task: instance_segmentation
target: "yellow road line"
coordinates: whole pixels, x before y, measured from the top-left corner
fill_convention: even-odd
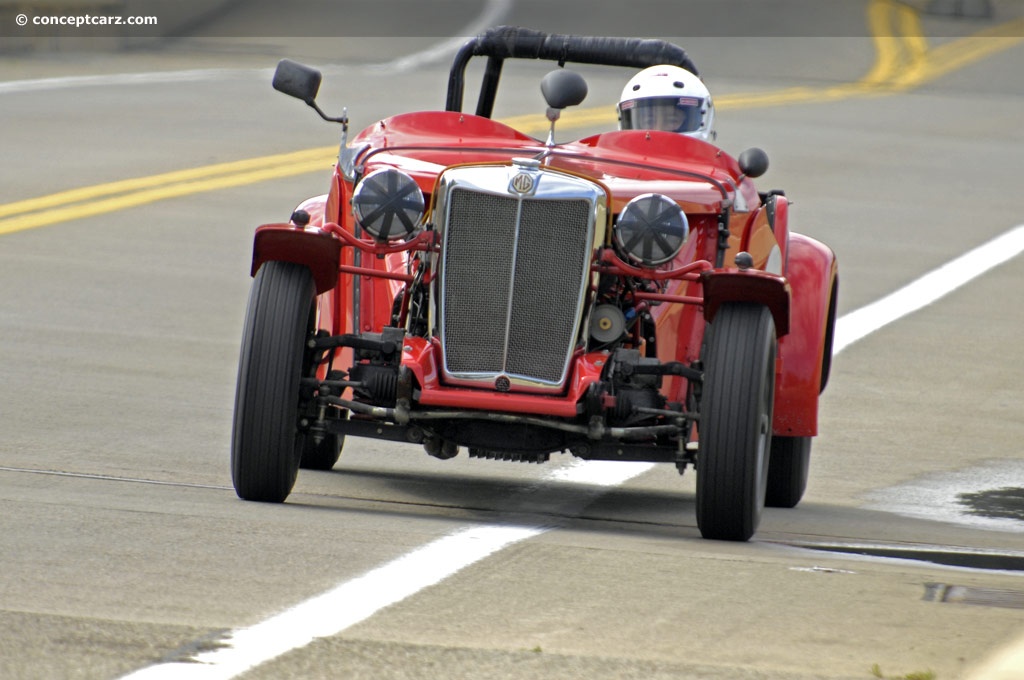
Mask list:
[[[898,90],[906,90],[934,80],[953,71],[1024,43],[1024,19],[1017,19],[975,34],[928,50],[925,58],[919,60],[909,69],[892,79],[891,88]]]
[[[211,165],[85,187],[16,202],[0,205],[0,217],[39,210],[91,200],[102,197],[126,193],[179,182],[198,180],[225,174],[249,172],[254,169],[264,169],[274,166],[286,166],[330,157],[337,147],[324,147]]]
[[[867,10],[867,21],[877,56],[872,68],[857,81],[822,88],[796,87],[773,91],[720,95],[715,98],[718,109],[733,110],[834,101],[856,97],[885,95],[908,90],[1024,42],[1024,20],[1011,21],[934,48],[929,47],[921,29],[918,13],[904,4],[888,0],[870,0]],[[80,188],[39,197],[0,205],[0,234],[11,233],[139,206],[161,200],[323,170],[335,161],[336,147],[330,146],[206,166]],[[558,129],[616,125],[614,106],[565,111]],[[505,123],[525,133],[543,133],[550,125],[542,115],[531,114],[503,119]]]
[[[858,82],[863,85],[880,85],[890,80],[898,70],[903,52],[903,39],[892,30],[892,14],[899,11],[891,2],[875,0],[869,4],[867,16],[869,31],[872,37],[876,52],[876,59],[872,69]],[[903,36],[917,28],[905,19],[898,22],[904,30]]]
[[[867,22],[876,52],[875,62],[866,75],[854,82],[819,88],[795,87],[772,91],[718,95],[714,97],[716,108],[723,110],[734,110],[833,101],[859,96],[883,94],[924,82],[942,74],[929,71],[906,77],[905,69],[922,62],[929,63],[931,58],[917,12],[906,5],[889,0],[870,0],[867,9]],[[564,113],[561,127],[616,124],[616,116],[613,106],[599,109],[572,109]],[[521,116],[514,120],[521,125],[529,125],[531,116]],[[546,129],[546,122],[539,120],[529,132]],[[1011,27],[1007,32],[1019,31],[1019,27]]]
[[[214,177],[189,181],[172,183],[134,191],[106,198],[96,197],[110,194],[109,184],[86,188],[95,190],[93,200],[0,220],[0,235],[54,224],[75,219],[94,216],[143,205],[161,200],[246,185],[262,181],[321,171],[330,167],[331,157],[321,149],[319,158],[247,171],[236,171]],[[264,159],[249,159],[255,161]]]

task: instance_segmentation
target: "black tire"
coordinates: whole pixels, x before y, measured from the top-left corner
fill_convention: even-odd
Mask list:
[[[313,438],[307,435],[303,444],[303,450],[300,463],[301,469],[307,469],[324,471],[331,470],[339,459],[345,438],[343,434],[329,433],[317,445]]]
[[[760,304],[728,303],[722,305],[708,329],[699,429],[699,451],[697,461],[697,523],[703,538],[723,540],[746,541],[755,533],[765,504],[774,396],[775,361],[777,346],[773,319],[768,309]]]
[[[803,497],[807,485],[812,437],[773,437],[771,444],[766,503],[767,507],[794,508]]]
[[[283,502],[292,490],[298,471],[304,438],[298,431],[299,390],[306,350],[305,344],[312,330],[315,310],[315,287],[310,269],[296,264],[273,261],[261,265],[252,285],[243,330],[236,395],[231,454],[232,479],[237,495],[246,500],[269,502]]]

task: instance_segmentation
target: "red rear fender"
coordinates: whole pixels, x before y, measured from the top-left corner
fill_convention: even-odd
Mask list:
[[[779,344],[780,373],[777,380],[773,430],[777,436],[812,436],[817,434],[818,399],[826,384],[831,363],[832,344],[838,276],[836,256],[826,245],[808,237],[793,233],[789,240],[787,275],[792,287],[791,310],[791,331]]]

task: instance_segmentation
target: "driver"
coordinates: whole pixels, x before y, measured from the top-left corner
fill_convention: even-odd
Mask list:
[[[626,85],[622,92],[617,108],[620,129],[625,130],[637,129],[660,130],[679,133],[710,142],[717,136],[713,128],[714,116],[714,105],[709,91],[699,77],[681,67],[669,65],[657,65],[645,69],[636,74]]]

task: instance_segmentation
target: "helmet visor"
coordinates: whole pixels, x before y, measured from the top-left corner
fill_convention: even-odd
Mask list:
[[[703,98],[683,96],[681,97],[651,97],[624,101],[620,103],[621,129],[658,130],[684,133],[697,131],[702,125]]]

